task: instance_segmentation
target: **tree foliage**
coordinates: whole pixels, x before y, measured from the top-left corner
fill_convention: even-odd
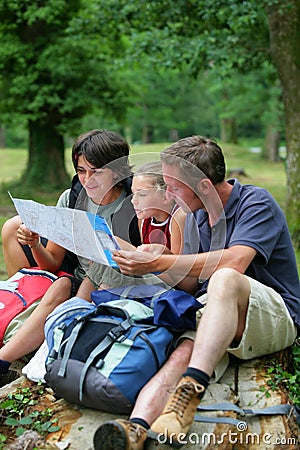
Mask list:
[[[152,0],[145,2],[140,2],[136,0],[112,0],[104,2],[98,0],[98,4],[106,3],[103,14],[110,14],[113,10],[113,17],[119,17],[120,28],[121,32],[130,36],[131,48],[131,55],[138,60],[142,54],[147,53],[154,63],[185,68],[187,72],[194,75],[204,68],[219,67],[220,73],[226,74],[236,68],[245,71],[269,57],[268,32],[268,25],[262,2],[251,0],[241,2],[234,0],[179,0],[175,2],[168,0]]]
[[[46,183],[61,185],[66,179],[64,164],[64,134],[68,131],[78,133],[80,120],[84,114],[100,107],[121,120],[126,103],[122,80],[111,63],[112,57],[117,46],[109,26],[102,29],[103,39],[89,27],[89,21],[83,8],[88,6],[89,2],[81,2],[77,0],[52,0],[48,1],[38,0],[33,1],[23,0],[1,0],[0,5],[0,33],[1,41],[0,64],[0,79],[1,83],[0,112],[2,121],[11,121],[12,117],[19,115],[27,120],[29,132],[29,165],[26,172],[26,180],[29,184],[36,183]]]

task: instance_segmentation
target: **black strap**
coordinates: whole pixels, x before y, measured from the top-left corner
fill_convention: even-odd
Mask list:
[[[77,173],[73,178],[71,184],[71,190],[69,196],[69,202],[68,207],[72,209],[74,209],[76,205],[76,202],[80,193],[82,189],[82,186],[80,182]]]

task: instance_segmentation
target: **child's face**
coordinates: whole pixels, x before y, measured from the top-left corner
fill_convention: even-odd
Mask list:
[[[134,175],[132,183],[132,197],[131,201],[133,205],[138,219],[145,219],[150,217],[154,217],[160,211],[166,211],[166,199],[165,192],[156,188],[153,184],[151,177],[146,175]]]

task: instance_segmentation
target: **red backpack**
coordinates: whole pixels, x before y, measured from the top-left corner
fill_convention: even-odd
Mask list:
[[[20,270],[14,275],[6,281],[0,281],[0,348],[4,345],[4,339],[6,330],[9,324],[28,308],[36,303],[36,307],[40,300],[54,281],[59,277],[63,275],[68,275],[66,272],[60,271],[55,274],[41,269],[38,267],[34,267],[30,268],[25,268]]]

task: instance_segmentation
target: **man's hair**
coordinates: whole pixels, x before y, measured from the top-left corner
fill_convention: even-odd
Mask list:
[[[184,177],[193,184],[202,178],[207,178],[215,185],[225,180],[225,165],[224,156],[221,148],[214,140],[200,136],[194,135],[194,136],[183,138],[173,144],[164,150],[161,154],[161,160],[164,164],[177,166]]]
[[[78,157],[82,155],[86,160],[96,168],[100,168],[105,167],[109,168],[115,172],[121,177],[126,178],[132,174],[131,168],[128,163],[128,157],[130,149],[128,142],[119,134],[113,131],[96,129],[82,134],[76,139],[72,149],[72,160],[75,170],[77,170],[78,162]]]
[[[156,161],[154,162],[149,162],[144,164],[138,168],[134,175],[136,176],[141,175],[149,177],[154,187],[160,190],[166,191],[167,186],[166,185],[164,181],[162,170],[162,166],[160,161]]]

